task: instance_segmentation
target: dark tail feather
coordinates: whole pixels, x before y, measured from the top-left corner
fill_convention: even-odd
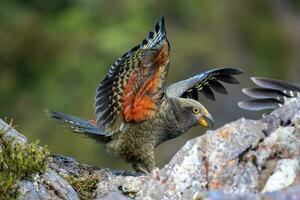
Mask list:
[[[45,110],[46,114],[50,117],[54,119],[63,124],[63,128],[64,127],[73,132],[82,134],[91,138],[94,139],[102,141],[105,136],[105,133],[98,128],[89,121],[89,120],[74,116],[65,114],[58,112],[47,110]]]
[[[289,98],[300,97],[300,86],[288,82],[266,78],[258,77],[252,77],[251,80],[257,85],[261,88],[247,88],[243,89],[243,93],[254,99],[246,101],[242,101],[238,103],[239,107],[248,110],[257,110],[274,109],[279,107],[283,105],[286,99]]]

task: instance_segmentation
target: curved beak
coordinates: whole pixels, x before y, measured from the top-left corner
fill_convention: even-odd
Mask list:
[[[213,118],[208,112],[206,115],[202,115],[202,116],[199,121],[199,124],[204,127],[208,128],[212,128],[213,126],[213,121],[214,123]]]

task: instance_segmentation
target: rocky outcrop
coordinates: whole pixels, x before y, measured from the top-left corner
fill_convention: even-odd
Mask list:
[[[216,130],[210,130],[204,135],[188,141],[176,154],[168,164],[148,175],[139,174],[134,172],[119,171],[88,166],[77,163],[74,159],[61,156],[53,156],[49,162],[47,170],[33,174],[28,178],[18,181],[19,199],[132,199],[238,199],[242,198],[249,199],[261,199],[262,197],[276,199],[300,199],[300,98],[290,101],[284,106],[274,111],[260,120],[241,119],[227,124]],[[6,132],[6,137],[12,137],[25,143],[27,139],[13,129]],[[0,121],[0,129],[9,128],[5,122]]]

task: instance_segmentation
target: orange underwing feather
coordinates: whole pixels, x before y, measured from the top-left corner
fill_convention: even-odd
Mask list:
[[[94,125],[96,125],[96,120],[94,119],[92,119],[88,121],[90,122],[90,123]]]
[[[162,86],[161,79],[166,66],[168,62],[168,43],[164,43],[161,50],[155,58],[152,65],[156,67],[155,73],[140,87],[137,93],[133,92],[135,88],[134,87],[136,83],[137,79],[136,72],[132,74],[126,86],[125,86],[123,103],[124,117],[126,122],[130,121],[141,122],[153,116],[157,108],[156,104],[159,99],[155,94],[161,90]],[[147,67],[143,68],[143,73],[147,73]]]
[[[150,118],[155,114],[163,98],[164,92],[163,92],[167,76],[169,61],[169,44],[166,33],[164,18],[163,16],[160,21],[155,23],[154,31],[149,32],[148,37],[144,39],[141,43],[133,48],[118,59],[111,67],[107,75],[97,88],[95,99],[95,108],[96,126],[107,133],[106,135],[111,135],[128,127],[128,122],[141,122]]]

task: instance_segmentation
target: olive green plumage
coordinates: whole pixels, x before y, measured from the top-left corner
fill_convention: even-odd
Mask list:
[[[74,132],[79,133],[106,144],[107,150],[112,153],[130,163],[136,171],[145,172],[151,172],[155,167],[154,148],[158,145],[168,140],[176,137],[184,133],[192,127],[200,124],[205,127],[212,127],[213,121],[212,117],[202,104],[199,101],[199,92],[212,101],[216,99],[213,91],[223,94],[227,94],[227,91],[220,81],[231,84],[235,84],[239,83],[233,76],[243,73],[238,69],[232,68],[221,68],[209,70],[190,78],[173,84],[167,87],[165,84],[169,67],[169,55],[170,47],[165,28],[164,18],[162,17],[160,22],[155,24],[155,30],[149,33],[148,37],[141,43],[126,53],[112,65],[107,75],[100,83],[96,90],[95,105],[95,120],[87,120],[74,116],[52,111],[47,111],[49,116],[63,123],[65,127]]]
[[[170,139],[177,137],[193,126],[197,125],[202,115],[207,115],[211,118],[209,115],[201,112],[207,112],[205,108],[197,101],[189,99],[165,99],[159,110],[154,117],[142,123],[136,124],[130,124],[128,128],[122,133],[112,136],[112,140],[106,145],[108,150],[118,156],[125,159],[127,162],[132,163],[133,168],[138,171],[149,172],[153,170],[155,166],[154,153],[154,148],[158,145]],[[199,109],[200,113],[193,113],[195,108]]]

